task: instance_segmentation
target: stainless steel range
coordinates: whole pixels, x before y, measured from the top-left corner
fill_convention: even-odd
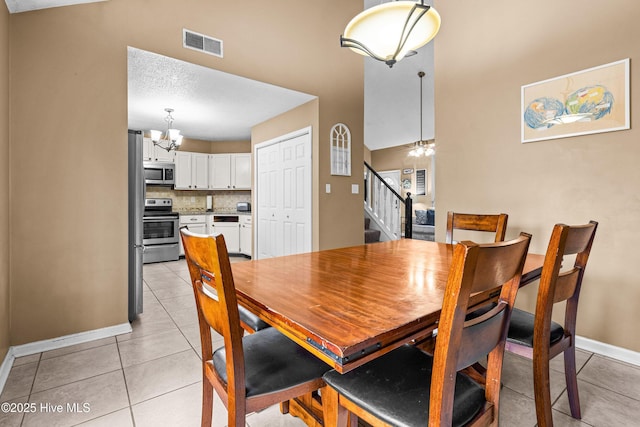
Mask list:
[[[143,218],[143,243],[144,247],[143,256],[143,263],[149,263],[175,260],[179,260],[179,214],[172,211],[172,200],[167,198],[151,198],[145,200],[145,204]]]

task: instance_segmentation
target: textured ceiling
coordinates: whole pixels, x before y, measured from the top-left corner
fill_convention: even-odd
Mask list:
[[[187,138],[216,141],[249,140],[253,126],[305,103],[315,98],[314,96],[230,74],[130,47],[128,54],[128,125],[130,129],[143,130],[156,129],[165,131],[166,126],[164,108],[173,108],[174,126]]]
[[[34,10],[73,5],[87,3],[99,2],[108,0],[4,0],[10,13],[16,13]]]

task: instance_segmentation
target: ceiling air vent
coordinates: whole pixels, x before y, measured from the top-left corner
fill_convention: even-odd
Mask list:
[[[217,39],[201,34],[185,29],[183,29],[183,47],[199,51],[222,58],[223,56],[223,44],[222,40]]]

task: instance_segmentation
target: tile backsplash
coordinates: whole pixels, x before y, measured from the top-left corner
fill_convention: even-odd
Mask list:
[[[159,186],[147,186],[146,191],[147,193],[146,198],[171,198],[173,201],[173,210],[178,212],[183,211],[204,211],[206,208],[206,195],[212,195],[213,199],[213,210],[235,210],[237,202],[251,202],[251,191],[181,191]]]

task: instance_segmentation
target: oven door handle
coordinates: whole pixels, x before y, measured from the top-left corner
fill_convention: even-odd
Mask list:
[[[143,218],[143,222],[157,221],[161,221],[172,220],[178,221],[178,217],[170,216],[156,216],[152,217],[145,217]]]

